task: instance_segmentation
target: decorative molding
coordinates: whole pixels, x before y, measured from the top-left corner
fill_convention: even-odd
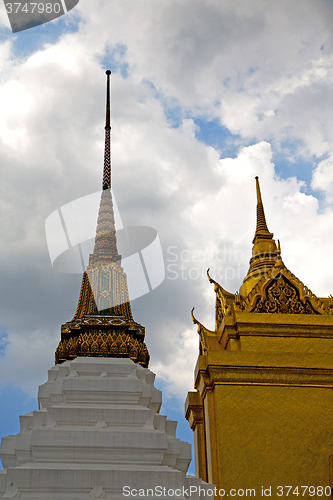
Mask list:
[[[203,398],[207,390],[213,389],[215,385],[249,385],[268,386],[321,387],[333,388],[333,369],[302,368],[271,366],[208,366],[206,370],[199,370],[196,386]]]
[[[86,333],[80,335],[76,337],[72,337],[68,340],[64,339],[59,343],[55,353],[55,364],[62,363],[67,360],[72,360],[79,356],[104,357],[117,357],[122,358],[126,357],[131,359],[135,362],[146,368],[149,362],[149,354],[145,343],[132,337],[131,335],[119,332],[115,333],[111,330],[101,331],[103,330],[93,330],[90,334]]]

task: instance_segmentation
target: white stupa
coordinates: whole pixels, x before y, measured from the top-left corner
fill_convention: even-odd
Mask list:
[[[109,70],[107,76],[107,107],[105,133],[105,155],[103,179],[103,190],[98,218],[94,250],[83,278],[78,306],[73,320],[62,326],[60,343],[56,352],[56,365],[49,370],[47,382],[40,387],[38,395],[39,409],[20,417],[20,432],[14,436],[7,436],[1,440],[0,455],[4,469],[0,474],[0,498],[54,500],[123,499],[136,497],[163,498],[203,498],[213,494],[212,486],[186,474],[191,458],[191,445],[176,438],[176,423],[159,414],[162,398],[161,392],[154,387],[154,374],[148,369],[149,355],[144,340],[144,328],[133,320],[128,294],[126,275],[120,264],[121,260],[117,248],[111,192]]]
[[[185,498],[191,494],[191,498],[199,498],[199,487],[205,490],[208,486],[200,480],[186,474],[191,458],[191,445],[180,440],[175,437],[177,423],[158,413],[162,398],[161,393],[153,385],[155,376],[151,371],[126,358],[107,358],[79,357],[71,361],[56,365],[49,370],[48,381],[40,387],[38,397],[40,409],[20,417],[21,428],[18,435],[2,438],[0,453],[4,469],[0,474],[0,498],[84,500],[94,498],[130,498],[139,494],[153,498],[170,497]]]

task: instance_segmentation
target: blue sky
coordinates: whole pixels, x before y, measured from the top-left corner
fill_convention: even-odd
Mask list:
[[[179,421],[178,436],[188,441],[193,437],[184,418],[183,406],[187,391],[193,390],[193,371],[198,353],[198,338],[189,313],[194,305],[198,318],[210,329],[214,324],[214,293],[204,274],[208,266],[224,287],[233,292],[239,289],[247,269],[255,223],[255,197],[254,176],[259,174],[268,227],[281,242],[284,262],[317,296],[332,294],[331,254],[333,246],[332,213],[333,189],[333,52],[332,34],[333,6],[328,1],[281,0],[277,6],[268,0],[211,1],[189,0],[107,2],[82,0],[70,13],[53,22],[13,35],[4,8],[0,6],[1,77],[0,82],[0,141],[1,189],[0,316],[6,343],[0,344],[1,401],[0,436],[18,432],[18,416],[36,408],[37,386],[45,382],[60,335],[60,325],[69,320],[78,298],[80,275],[59,275],[51,267],[43,226],[47,217],[60,206],[99,190],[103,160],[103,129],[106,67],[112,70],[113,189],[124,222],[129,225],[145,225],[157,229],[165,256],[166,278],[157,289],[132,303],[135,319],[146,327],[152,369],[157,375],[157,384],[165,394],[162,412]],[[170,247],[178,258],[169,263]],[[224,251],[224,261],[216,257]]]

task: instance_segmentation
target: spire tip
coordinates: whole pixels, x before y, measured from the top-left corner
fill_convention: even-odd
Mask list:
[[[111,71],[107,69],[106,73],[107,77],[106,101],[106,111],[105,134],[105,142],[104,159],[103,182],[102,184],[103,190],[111,188],[111,142],[110,144],[111,139],[110,134],[111,136],[110,115],[110,77]]]
[[[272,239],[273,234],[269,232],[266,222],[263,205],[261,195],[259,182],[259,178],[257,175],[255,178],[256,182],[257,204],[257,219],[255,235],[253,241],[253,245],[257,238],[264,239]]]

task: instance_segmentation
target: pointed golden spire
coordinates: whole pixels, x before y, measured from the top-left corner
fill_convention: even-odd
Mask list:
[[[257,206],[256,213],[257,213],[256,228],[255,234],[252,243],[254,244],[257,239],[273,239],[273,234],[269,232],[266,221],[265,216],[264,209],[262,201],[260,188],[259,181],[259,177],[257,176],[255,177],[256,183],[257,202]]]
[[[240,294],[243,298],[246,297],[258,281],[275,265],[278,255],[278,250],[275,242],[273,239],[273,233],[269,232],[267,225],[262,201],[258,176],[256,176],[257,209],[256,210],[257,216],[256,225],[256,229],[253,241],[252,258],[251,256],[249,270],[240,289]]]

